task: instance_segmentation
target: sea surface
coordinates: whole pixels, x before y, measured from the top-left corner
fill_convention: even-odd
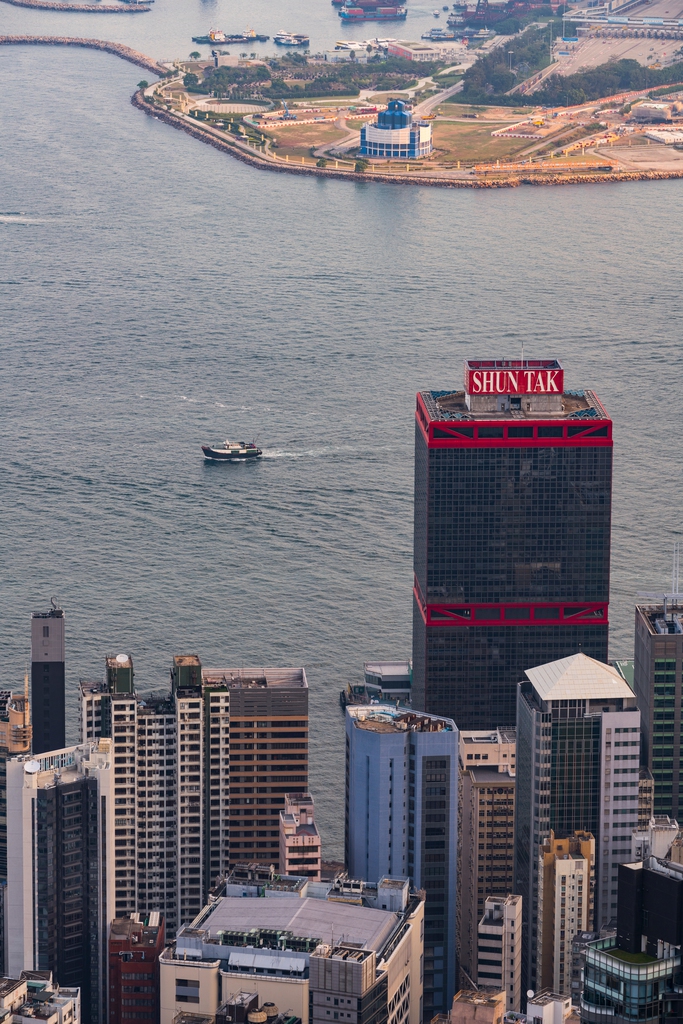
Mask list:
[[[311,778],[327,856],[342,856],[344,743],[338,692],[371,658],[408,658],[411,651],[411,562],[414,394],[419,387],[459,387],[466,356],[558,356],[564,361],[567,387],[594,387],[616,422],[611,655],[632,654],[634,594],[670,587],[672,545],[682,532],[681,181],[471,192],[304,179],[255,171],[132,108],[128,100],[141,72],[109,55],[86,51],[4,47],[0,49],[0,647],[3,687],[20,685],[30,654],[30,613],[55,599],[66,609],[69,740],[76,739],[77,679],[101,677],[106,653],[132,652],[140,692],[164,688],[173,653],[198,652],[206,666],[304,665],[309,679],[312,722]],[[324,0],[282,4],[157,0],[153,13],[129,17],[43,14],[0,5],[0,31],[113,37],[160,58],[182,53],[187,35],[215,27],[306,30],[322,46],[332,10]],[[205,465],[199,444],[227,437],[258,440],[266,455],[254,465]]]

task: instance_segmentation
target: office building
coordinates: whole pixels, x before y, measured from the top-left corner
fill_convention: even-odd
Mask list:
[[[65,618],[63,610],[57,607],[53,600],[51,609],[46,612],[34,612],[31,616],[31,696],[33,735],[33,750],[35,754],[65,748]]]
[[[513,893],[514,814],[516,738],[514,729],[488,731],[461,731],[459,735],[460,759],[460,801],[461,835],[467,839],[459,844],[459,889],[457,943],[462,986],[471,986],[477,974],[477,930],[488,897],[503,898]]]
[[[222,723],[220,753],[223,790],[230,783],[229,819],[223,816],[218,828],[215,803],[210,808],[211,854],[210,875],[227,873],[223,856],[214,857],[217,829],[227,841],[229,831],[229,865],[245,861],[279,866],[279,812],[283,808],[286,792],[306,792],[308,788],[308,686],[304,668],[287,668],[243,669],[204,669],[203,682],[212,709],[222,704],[229,717],[229,736],[227,730],[227,719]],[[211,773],[216,770],[216,724],[212,722],[211,745]],[[211,800],[217,799],[218,778],[212,774]],[[227,814],[227,803],[221,803],[221,812]],[[229,748],[229,767],[225,762]]]
[[[670,819],[667,815],[656,818],[653,817],[645,828],[639,827],[632,832],[631,862],[647,860],[651,856],[662,859],[668,858],[670,850],[679,836],[679,826],[677,821]]]
[[[285,794],[285,805],[279,816],[280,847],[279,852],[279,869],[282,874],[305,876],[315,881],[320,881],[322,860],[320,835],[315,824],[313,799],[309,793]]]
[[[577,933],[591,931],[593,926],[595,862],[595,839],[589,832],[575,832],[567,836],[557,835],[552,831],[540,848],[538,898],[537,982],[541,989],[549,989],[563,996],[572,994],[572,940]]]
[[[413,121],[413,115],[404,101],[396,99],[391,99],[386,110],[379,112],[376,123],[362,125],[360,135],[360,154],[377,159],[419,159],[429,156],[432,151],[432,126],[430,121]]]
[[[506,1011],[506,991],[499,991],[494,988],[479,988],[475,990],[464,989],[455,994],[449,1016],[443,1016],[443,1024],[474,1024],[503,1024]]]
[[[346,709],[346,827],[345,844],[346,866],[350,876],[377,883],[382,876],[410,877],[415,886],[426,891],[424,918],[424,1015],[448,1011],[456,988],[456,894],[458,815],[458,731],[452,720],[386,705],[352,706]]]
[[[526,669],[580,652],[607,661],[612,459],[612,424],[594,392],[565,390],[561,365],[555,360],[470,360],[466,362],[464,391],[420,391],[417,396],[415,462],[413,707],[453,718],[461,729],[490,729],[515,724],[516,686]]]
[[[616,670],[581,653],[528,671],[518,693],[515,849],[515,891],[523,896],[525,943],[523,954],[523,989],[537,989],[539,850],[552,832],[562,836],[576,831],[591,832],[596,842],[595,930],[599,929],[617,914],[617,865],[631,859],[631,831],[637,826],[640,735],[640,717],[634,694]]]
[[[114,783],[111,739],[101,739],[96,742],[68,748],[35,758],[25,754],[7,762],[7,808],[12,827],[8,833],[8,878],[6,904],[6,941],[7,973],[18,978],[22,971],[51,971],[60,985],[81,990],[81,1011],[84,1024],[104,1024],[106,1017],[107,935],[110,920],[114,917],[113,901],[115,872],[111,823],[114,805]]]
[[[18,979],[6,977],[0,978],[0,1013],[5,1024],[35,1024],[36,1019],[43,1024],[81,1024],[80,990],[76,988],[68,988],[56,984],[50,971],[27,971],[22,971]]]
[[[643,739],[643,764],[651,770],[654,780],[654,816],[667,815],[680,821],[683,816],[683,796],[681,712],[683,649],[682,603],[673,600],[665,603],[635,606],[634,690],[640,710]]]
[[[651,857],[644,861],[621,865],[619,869],[619,894],[616,936],[599,940],[587,946],[584,974],[584,987],[581,1002],[581,1024],[626,1024],[635,1021],[657,1024],[683,1020],[683,991],[681,969],[681,947],[683,943],[683,866]]]
[[[171,1024],[180,1010],[213,1015],[230,992],[256,993],[260,1005],[269,1003],[308,1024],[333,1024],[334,1020],[357,1024],[421,1024],[423,897],[410,890],[406,879],[381,879],[375,886],[364,882],[314,883],[305,878],[276,878],[271,882],[241,886],[229,879],[190,927],[181,927],[174,943],[160,955],[161,1024]],[[240,895],[222,895],[226,888]]]
[[[165,932],[163,918],[158,912],[154,912],[141,921],[140,915],[112,920],[109,932],[108,1024],[123,1024],[127,1021],[135,1021],[139,1024],[159,1024],[160,1003],[159,998],[159,966],[158,959],[165,946]]]
[[[506,1011],[519,1011],[521,1000],[522,903],[521,896],[511,895],[500,899],[490,897],[486,900],[484,914],[478,925],[477,986],[499,987],[506,992]]]

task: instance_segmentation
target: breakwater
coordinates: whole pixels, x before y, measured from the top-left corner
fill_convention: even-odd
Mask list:
[[[56,2],[52,0],[2,0],[2,2],[19,7],[57,11],[64,11],[84,13],[120,13],[131,14],[144,13],[152,10],[149,6],[133,4],[109,5],[104,4],[100,5]]]
[[[561,185],[648,181],[683,178],[683,170],[667,172],[659,171],[615,171],[595,173],[572,173],[528,175],[514,174],[493,178],[448,178],[416,172],[409,174],[370,172],[359,172],[280,163],[260,157],[233,143],[210,134],[186,120],[146,102],[141,92],[136,92],[131,98],[131,104],[148,114],[253,167],[273,172],[347,180],[456,189],[483,189],[512,188],[524,185]]]
[[[15,36],[1,35],[0,40],[0,45],[38,45],[69,46],[95,49],[110,53],[151,72],[155,75],[163,75],[167,70],[155,60],[123,44],[111,42],[103,40],[73,37],[33,36]]]

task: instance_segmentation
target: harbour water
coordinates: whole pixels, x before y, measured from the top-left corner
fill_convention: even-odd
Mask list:
[[[416,388],[459,386],[467,355],[553,355],[563,359],[568,387],[593,386],[616,421],[611,654],[631,654],[634,593],[668,587],[672,544],[681,531],[681,408],[680,181],[467,193],[304,179],[255,171],[132,109],[128,100],[141,72],[107,54],[83,51],[0,47],[3,141],[0,151],[0,402],[0,536],[0,645],[4,686],[19,685],[29,656],[29,614],[55,596],[67,611],[70,739],[75,739],[77,677],[100,677],[105,653],[131,651],[141,692],[166,687],[172,653],[196,650],[207,665],[304,664],[311,684],[311,775],[327,856],[342,855],[344,727],[336,696],[347,680],[359,678],[364,658],[410,656],[413,413]],[[189,28],[313,29],[312,19],[278,9],[276,26],[259,17],[258,2],[229,22],[218,5],[157,0],[153,14],[132,17],[38,14],[0,5],[4,31],[115,37],[157,57],[178,53]],[[204,465],[200,443],[227,438],[256,439],[266,456],[250,465]]]

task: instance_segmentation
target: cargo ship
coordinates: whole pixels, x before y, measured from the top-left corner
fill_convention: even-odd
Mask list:
[[[274,42],[279,45],[295,47],[298,46],[309,46],[310,42],[309,36],[305,34],[292,33],[286,32],[280,32],[274,36]]]
[[[258,42],[264,42],[268,41],[270,36],[256,33],[252,28],[241,34],[227,34],[220,30],[211,29],[208,35],[199,37],[192,37],[193,42],[201,44],[226,44]]]
[[[365,7],[347,6],[342,8],[339,12],[340,17],[345,21],[351,22],[368,21],[401,20],[405,20],[407,16],[407,10],[404,6],[376,7]]]

